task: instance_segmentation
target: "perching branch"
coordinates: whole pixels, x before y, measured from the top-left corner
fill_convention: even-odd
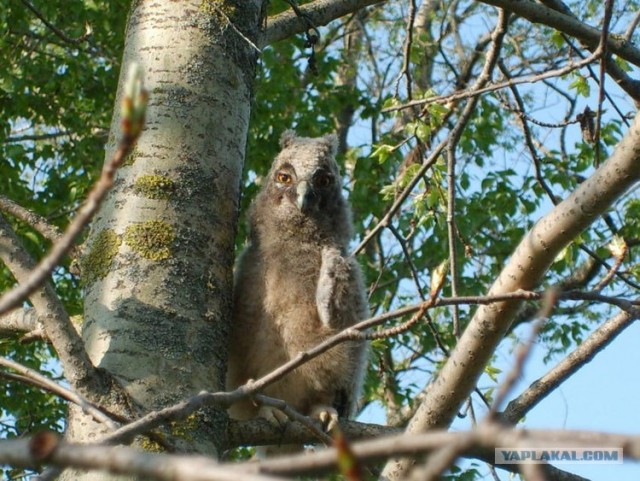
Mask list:
[[[494,459],[494,447],[499,446],[517,447],[537,445],[553,446],[559,449],[593,446],[625,447],[624,455],[632,459],[640,458],[640,437],[582,431],[542,430],[521,430],[502,427],[496,423],[481,423],[476,429],[465,432],[451,432],[440,430],[419,434],[402,434],[355,442],[351,444],[354,453],[358,460],[367,464],[396,455],[418,455],[436,451],[444,446],[461,443],[468,445],[460,454],[485,460]],[[264,460],[257,463],[245,463],[237,466],[239,472],[246,472],[293,476],[294,475],[317,475],[335,470],[336,455],[334,447],[311,453]],[[562,473],[568,475],[563,479],[584,479],[558,470],[552,466],[547,466],[556,474]],[[562,479],[557,477],[547,479]]]
[[[193,481],[238,480],[261,481],[279,479],[273,476],[314,475],[335,471],[337,455],[334,448],[308,453],[245,463],[219,463],[203,456],[186,456],[149,453],[125,446],[112,447],[70,444],[60,440],[53,433],[42,433],[32,438],[0,441],[0,462],[19,467],[34,467],[43,464],[84,469],[100,469],[115,473],[140,475],[157,480],[189,480]],[[448,445],[466,445],[460,454],[483,459],[492,459],[495,446],[506,446],[515,449],[537,445],[552,446],[558,449],[599,446],[617,448],[624,446],[625,459],[640,459],[640,436],[580,431],[540,430],[517,430],[506,428],[494,423],[483,423],[473,430],[466,432],[435,431],[423,434],[387,436],[371,440],[352,443],[351,447],[356,458],[361,462],[370,463],[396,455],[417,455],[432,452]],[[544,466],[542,471],[548,474],[564,474],[563,478],[556,476],[547,479],[584,479],[558,470],[552,466]]]

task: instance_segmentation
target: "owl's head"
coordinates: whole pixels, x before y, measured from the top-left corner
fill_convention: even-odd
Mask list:
[[[337,232],[343,230],[343,225],[349,217],[349,210],[342,196],[341,176],[335,158],[337,147],[337,137],[333,134],[315,138],[297,137],[294,131],[285,131],[280,140],[281,151],[275,159],[256,202],[256,217],[254,224],[263,225],[267,223],[284,230],[312,228],[328,232],[333,229]]]

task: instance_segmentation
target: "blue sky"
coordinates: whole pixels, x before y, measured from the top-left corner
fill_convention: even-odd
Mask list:
[[[640,431],[640,416],[638,412],[638,399],[640,399],[640,350],[637,343],[640,338],[640,323],[635,322],[624,331],[610,344],[544,400],[529,413],[524,424],[528,428],[555,429],[575,429],[639,435]],[[622,465],[567,465],[558,467],[596,481],[637,481],[640,477],[640,463],[627,462]],[[516,395],[551,368],[555,362],[547,366],[541,361],[545,354],[543,349],[534,349],[520,381],[512,392]],[[499,363],[504,363],[507,368],[512,362],[507,355],[499,355]]]

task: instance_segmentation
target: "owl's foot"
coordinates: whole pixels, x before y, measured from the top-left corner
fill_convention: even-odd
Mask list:
[[[269,406],[261,406],[258,412],[258,416],[266,419],[269,423],[275,427],[281,427],[286,426],[289,421],[289,419],[287,415],[279,409]]]
[[[323,405],[319,405],[314,407],[310,415],[311,417],[320,421],[323,427],[326,432],[331,432],[338,423],[339,416],[337,410],[332,407]]]

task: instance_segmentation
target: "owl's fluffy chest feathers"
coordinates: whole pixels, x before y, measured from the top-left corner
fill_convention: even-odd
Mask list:
[[[295,339],[299,328],[326,333],[327,328],[322,325],[318,316],[315,296],[321,265],[321,247],[313,244],[299,244],[294,247],[283,243],[276,251],[263,257],[270,260],[264,264],[262,274],[264,281],[264,310],[282,336],[288,339],[298,347],[304,337],[300,336],[300,340]],[[287,285],[287,290],[281,287]]]

